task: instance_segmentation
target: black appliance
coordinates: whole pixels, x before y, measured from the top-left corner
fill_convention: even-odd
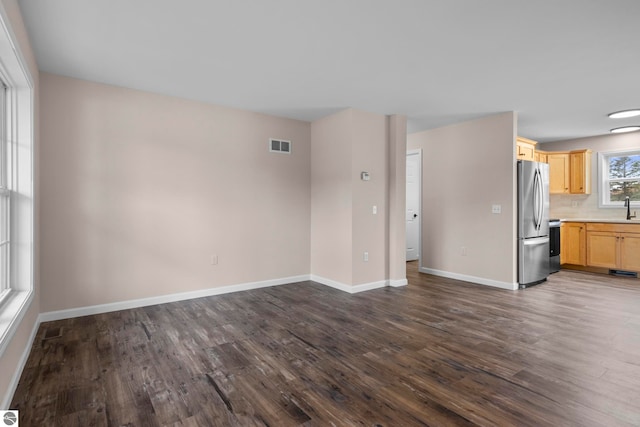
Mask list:
[[[550,259],[549,261],[550,273],[555,273],[560,271],[560,225],[561,223],[559,219],[549,219],[549,237]]]

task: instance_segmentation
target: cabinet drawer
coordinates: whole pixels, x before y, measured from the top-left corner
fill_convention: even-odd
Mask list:
[[[587,231],[598,231],[620,233],[640,233],[640,224],[629,224],[607,223],[586,223]]]

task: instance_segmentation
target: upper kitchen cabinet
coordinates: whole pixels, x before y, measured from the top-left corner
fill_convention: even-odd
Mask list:
[[[548,158],[547,160],[548,153],[546,152],[540,151],[536,151],[535,154],[535,161],[544,163],[548,163]]]
[[[570,172],[570,194],[591,194],[591,150],[579,150],[570,152],[570,164],[569,168]]]
[[[577,150],[569,152],[547,152],[547,159],[549,164],[550,194],[591,194],[591,150]]]
[[[517,160],[524,160],[535,161],[535,149],[537,142],[529,139],[518,136],[516,142],[516,154]]]
[[[547,152],[547,159],[549,166],[549,194],[569,194],[570,192],[569,153],[563,152]]]

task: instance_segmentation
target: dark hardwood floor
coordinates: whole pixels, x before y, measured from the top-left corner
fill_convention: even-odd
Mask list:
[[[11,406],[20,410],[20,426],[298,426],[415,426],[479,425],[484,426],[597,426],[640,425],[640,280],[565,271],[552,275],[546,284],[515,292],[489,288],[417,273],[415,262],[408,265],[409,287],[388,288],[351,295],[311,282],[274,287],[42,324]]]

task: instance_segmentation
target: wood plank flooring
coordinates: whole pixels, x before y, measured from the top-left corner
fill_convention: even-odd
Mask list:
[[[409,287],[382,289],[351,295],[311,282],[300,283],[42,324],[11,406],[20,410],[20,426],[472,426],[640,426],[640,280],[565,271],[557,273],[542,285],[515,292],[489,288],[418,273],[415,263],[408,263]]]

